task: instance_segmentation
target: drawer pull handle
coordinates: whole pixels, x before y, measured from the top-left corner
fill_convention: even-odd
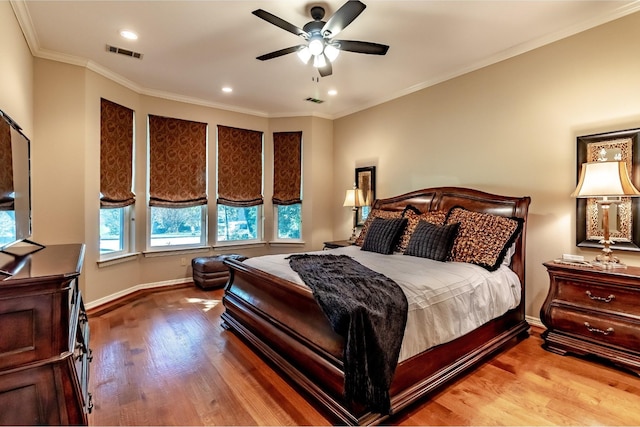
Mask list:
[[[611,294],[607,297],[601,297],[593,295],[592,294],[588,289],[586,292],[586,294],[591,300],[600,301],[607,303],[608,303],[615,299],[615,295]]]
[[[591,327],[591,325],[587,322],[584,323],[585,326],[590,332],[595,333],[599,333],[603,335],[607,336],[613,333],[614,329],[611,327],[607,328],[607,330],[602,330],[597,328]]]

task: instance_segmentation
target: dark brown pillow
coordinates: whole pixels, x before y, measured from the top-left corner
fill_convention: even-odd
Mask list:
[[[356,239],[354,244],[358,246],[362,246],[371,224],[375,218],[391,219],[396,218],[402,218],[402,211],[387,211],[379,209],[372,209],[369,214],[363,225],[360,233]]]
[[[460,207],[456,207],[451,209],[447,217],[446,224],[460,223],[457,235],[452,247],[449,259],[451,261],[472,263],[480,266],[490,271],[496,270],[502,262],[510,245],[516,240],[522,228],[523,222],[522,218],[509,218],[491,214],[470,211]]]
[[[395,218],[391,219],[375,218],[370,226],[361,249],[365,251],[375,252],[383,254],[392,254],[398,238],[402,232],[402,231],[406,223],[406,218]]]
[[[404,255],[408,255],[432,259],[438,261],[446,261],[456,236],[459,227],[458,223],[446,225],[437,225],[424,221],[420,221],[416,227],[412,235]]]

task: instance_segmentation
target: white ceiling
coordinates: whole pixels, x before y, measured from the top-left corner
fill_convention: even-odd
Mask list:
[[[34,56],[83,65],[142,93],[270,117],[306,115],[335,118],[381,103],[541,46],[639,10],[638,1],[586,1],[538,0],[396,1],[362,0],[368,7],[337,38],[388,44],[390,48],[386,56],[342,52],[333,65],[333,75],[317,80],[318,72],[310,65],[303,65],[294,53],[264,62],[256,60],[256,56],[301,43],[302,39],[253,15],[251,11],[261,8],[299,27],[312,20],[309,14],[310,6],[320,5],[326,8],[325,22],[345,1],[243,1],[54,1],[17,0],[11,3]],[[107,52],[107,44],[142,53],[142,60]],[[138,41],[127,41],[118,35],[121,29],[131,29],[139,34]],[[308,96],[325,100],[321,105],[305,101]],[[233,87],[232,94],[222,93],[221,88],[226,85]],[[328,89],[337,89],[338,95],[328,96]]]

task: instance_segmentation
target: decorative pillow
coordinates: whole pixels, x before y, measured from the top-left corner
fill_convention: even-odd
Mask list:
[[[421,212],[418,208],[410,204],[408,204],[404,209],[402,215],[404,217],[406,217],[408,212],[412,212],[419,215]]]
[[[444,225],[438,225],[422,220],[418,224],[412,234],[408,245],[404,255],[408,255],[432,259],[438,261],[446,261],[458,231],[459,223]]]
[[[424,221],[438,225],[443,225],[446,219],[447,211],[434,211],[416,214],[413,210],[405,210],[404,217],[407,218],[407,224],[399,240],[395,250],[397,252],[404,253],[408,245],[413,232],[416,228],[420,221]]]
[[[451,250],[449,260],[476,264],[490,271],[495,271],[500,265],[505,257],[507,250],[516,239],[522,228],[523,220],[519,218],[508,218],[496,215],[469,211],[459,206],[451,209],[447,217],[446,224],[460,223],[458,233]]]
[[[387,219],[400,218],[402,217],[402,211],[387,211],[379,209],[372,209],[366,219],[363,225],[360,233],[356,239],[354,244],[358,246],[362,246],[363,244],[369,228],[374,220],[374,219],[379,218]]]
[[[401,233],[406,223],[406,219],[404,218],[385,219],[381,218],[375,218],[370,226],[361,249],[365,251],[369,251],[384,254],[392,254],[397,240]]]

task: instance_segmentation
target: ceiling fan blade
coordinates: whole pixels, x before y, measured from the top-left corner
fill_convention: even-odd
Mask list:
[[[336,40],[335,44],[337,48],[344,51],[348,51],[358,53],[377,55],[385,55],[389,48],[389,46],[381,44],[376,43],[359,41],[343,40]]]
[[[331,16],[322,29],[321,34],[325,37],[330,38],[334,37],[351,23],[367,6],[358,0],[349,0],[342,6]]]
[[[323,77],[330,76],[332,73],[332,66],[330,62],[327,59],[326,64],[324,67],[319,67],[318,70],[321,77]]]
[[[279,50],[262,55],[257,57],[256,59],[263,61],[279,57],[288,54],[296,52],[301,48],[305,46],[303,45],[297,45],[299,46],[295,46]]]
[[[280,28],[299,36],[306,38],[308,38],[308,34],[303,30],[296,26],[262,9],[258,9],[251,12],[256,16]]]

